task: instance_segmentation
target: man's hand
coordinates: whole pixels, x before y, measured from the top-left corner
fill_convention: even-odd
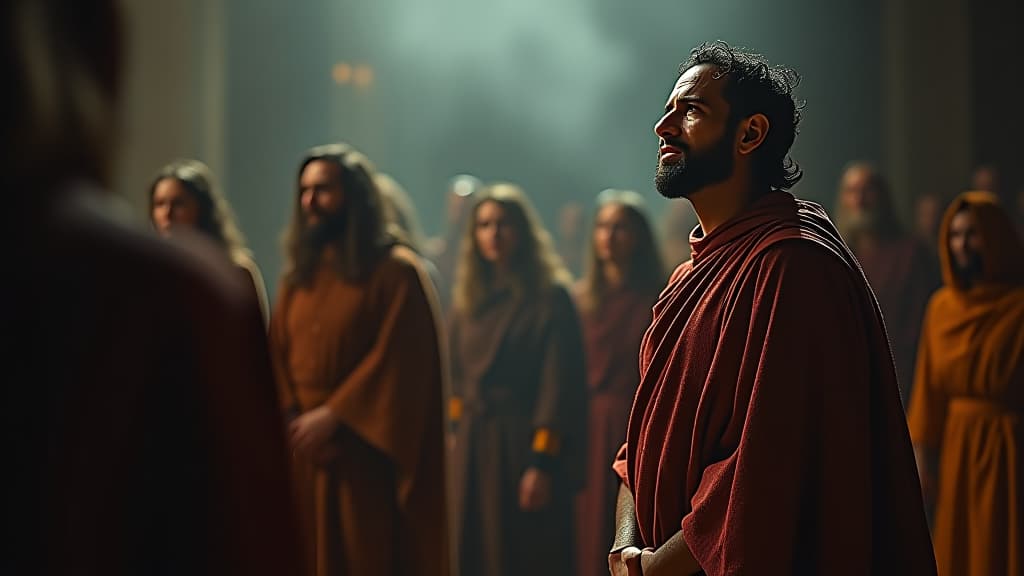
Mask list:
[[[532,467],[526,470],[521,479],[519,487],[519,505],[522,510],[527,511],[537,511],[543,508],[549,503],[551,495],[551,479],[548,473]]]
[[[291,448],[296,451],[300,451],[312,455],[319,454],[331,438],[338,426],[338,422],[327,406],[320,406],[299,416],[292,421],[289,427]]]
[[[609,571],[612,576],[643,576],[643,569],[641,564],[641,560],[643,553],[641,549],[631,546],[620,551],[609,555]]]

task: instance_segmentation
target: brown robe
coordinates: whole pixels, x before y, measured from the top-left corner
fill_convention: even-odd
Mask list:
[[[454,493],[460,497],[454,503],[453,531],[458,543],[460,571],[466,576],[572,575],[574,549],[572,511],[573,496],[582,483],[584,388],[584,369],[579,321],[567,290],[555,285],[547,293],[529,298],[518,298],[507,291],[494,294],[478,314],[470,316],[454,311],[449,329],[453,393],[462,400],[463,413],[455,432],[456,440],[452,460]],[[548,467],[553,479],[552,500],[541,511],[523,512],[518,505],[519,482],[525,470],[533,464],[531,438],[538,429],[547,429],[560,439],[561,448]]]
[[[586,485],[577,500],[576,524],[578,548],[576,573],[581,576],[605,576],[608,571],[607,555],[613,541],[615,501],[620,482],[617,476],[608,466],[625,440],[629,415],[639,378],[638,357],[642,338],[651,321],[651,310],[657,294],[647,294],[628,287],[608,292],[599,306],[580,315],[584,339],[588,390]]]
[[[445,497],[442,396],[443,372],[436,315],[436,300],[414,253],[403,247],[394,247],[363,284],[343,281],[326,261],[318,271],[310,288],[287,287],[281,291],[270,323],[271,346],[284,409],[294,415],[326,404],[341,423],[331,443],[316,461],[299,454],[293,460],[307,574],[361,576],[448,575],[448,551]]]
[[[285,441],[258,305],[221,250],[201,238],[182,238],[185,248],[167,242],[117,216],[121,208],[101,191],[80,186],[58,195],[32,219],[34,274],[26,275],[25,292],[8,319],[19,338],[8,349],[19,366],[32,368],[31,380],[18,380],[43,397],[28,403],[14,402],[46,427],[40,437],[49,444],[34,456],[44,460],[44,472],[33,489],[44,497],[32,506],[32,521],[18,524],[20,545],[31,548],[36,528],[46,537],[45,552],[17,571],[63,574],[293,574],[297,563],[287,470]],[[20,429],[22,438],[41,438],[27,428]]]
[[[882,239],[869,251],[861,250],[855,254],[881,307],[887,333],[889,337],[904,405],[908,404],[914,377],[914,368],[921,324],[929,297],[940,284],[938,264],[928,245],[914,237],[899,237],[891,239]]]
[[[917,378],[908,414],[910,432],[915,445],[939,451],[939,467],[933,538],[940,575],[1019,576],[1024,572],[1024,342],[1024,251],[1010,221],[995,204],[993,195],[969,192],[957,199],[947,212],[940,231],[941,246],[948,246],[948,230],[953,216],[965,202],[972,208],[984,246],[982,258],[985,268],[982,281],[969,289],[961,285],[953,272],[948,250],[940,252],[946,286],[937,292],[928,305],[918,357]]]
[[[654,308],[654,319],[641,348],[641,377],[622,457],[615,465],[634,494],[637,520],[643,546],[659,547],[679,532],[706,574],[935,574],[935,568],[917,473],[881,315],[857,264],[820,206],[773,191],[707,236],[692,238],[693,259],[679,267]]]

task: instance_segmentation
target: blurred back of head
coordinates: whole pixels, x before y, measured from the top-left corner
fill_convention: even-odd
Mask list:
[[[998,196],[1001,191],[1001,185],[1000,174],[997,167],[993,164],[988,163],[984,163],[976,167],[971,177],[970,190],[986,191]]]
[[[101,185],[109,185],[115,148],[116,114],[121,77],[121,33],[118,6],[116,0],[12,0],[4,3],[3,64],[12,104],[4,108],[6,132],[5,157],[9,165],[4,172],[16,182],[31,184],[32,191],[20,200],[33,203],[46,201],[49,189],[70,179],[90,179]]]

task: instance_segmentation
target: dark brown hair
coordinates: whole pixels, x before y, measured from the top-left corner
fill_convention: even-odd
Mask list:
[[[384,230],[381,199],[373,177],[375,169],[367,157],[346,143],[334,143],[308,149],[300,163],[297,175],[292,218],[285,235],[286,264],[284,278],[286,285],[309,286],[319,263],[320,254],[307,239],[307,228],[300,204],[301,175],[308,165],[316,161],[327,161],[339,167],[341,188],[344,196],[342,217],[344,224],[337,236],[327,242],[336,249],[335,268],[340,277],[350,281],[363,281],[369,276],[383,255],[388,243]]]

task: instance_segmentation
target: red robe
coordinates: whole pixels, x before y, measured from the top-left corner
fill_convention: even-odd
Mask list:
[[[706,574],[935,574],[935,567],[914,460],[899,395],[893,362],[877,303],[847,247],[820,206],[774,191],[706,237],[692,238],[693,258],[679,267],[658,302],[641,350],[641,381],[630,418],[627,440],[615,468],[633,490],[637,519],[644,546],[658,547],[679,531]]]
[[[639,379],[638,356],[643,335],[650,323],[652,305],[658,294],[631,288],[622,288],[609,292],[598,306],[591,310],[580,307],[580,317],[584,338],[588,391],[586,483],[576,502],[577,569],[579,576],[602,576],[608,573],[607,554],[614,537],[614,512],[619,480],[608,467],[608,461],[615,456],[625,437],[629,414]],[[582,297],[581,286],[576,292]]]
[[[9,490],[28,505],[31,515],[23,521],[10,520],[19,529],[19,548],[5,562],[42,542],[45,548],[16,570],[54,574],[231,574],[276,575],[297,573],[298,557],[292,517],[285,442],[264,331],[255,299],[219,248],[200,235],[180,237],[178,247],[120,218],[122,207],[105,192],[79,184],[54,194],[45,211],[32,219],[30,242],[39,273],[25,275],[11,313],[15,335],[11,364],[33,370],[20,389],[38,397],[10,404],[9,420],[27,415],[42,431],[19,425],[21,447],[31,438],[44,467],[18,466],[41,474],[27,490]]]
[[[921,327],[929,297],[940,285],[938,264],[925,244],[912,237],[901,237],[879,241],[872,251],[863,250],[856,255],[882,310],[893,353],[904,406],[908,403],[913,382],[915,361]]]

